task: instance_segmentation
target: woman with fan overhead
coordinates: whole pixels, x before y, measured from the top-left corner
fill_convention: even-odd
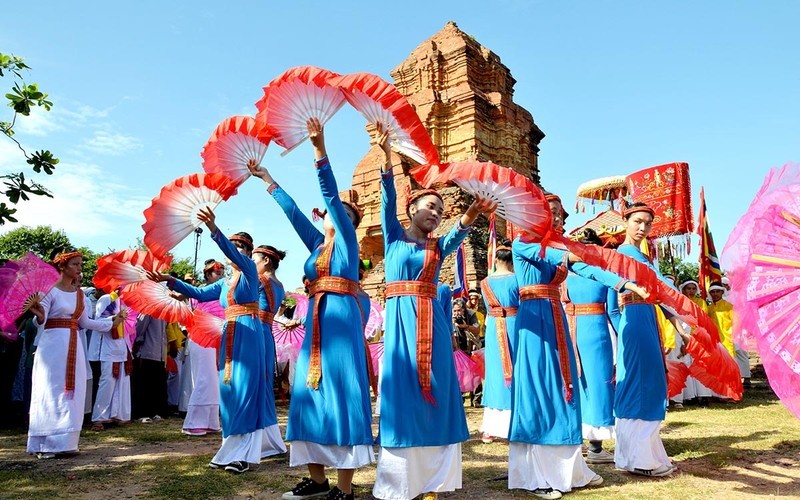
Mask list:
[[[230,281],[222,280],[201,288],[189,285],[166,274],[160,274],[148,271],[147,276],[154,281],[166,281],[169,288],[202,303],[218,299],[225,310],[225,322],[223,327],[219,357],[220,396],[223,437],[222,445],[208,465],[212,468],[223,468],[227,471],[238,474],[249,470],[249,463],[260,463],[263,433],[267,426],[265,349],[261,323],[258,318],[258,292],[259,280],[255,263],[250,258],[253,247],[253,240],[247,232],[236,233],[229,238],[225,237],[215,223],[215,216],[210,208],[202,208],[196,217],[208,227],[212,238],[229,261],[233,271]]]
[[[84,403],[86,394],[86,364],[84,351],[79,344],[78,329],[90,329],[96,332],[105,332],[121,324],[125,318],[125,313],[117,313],[112,317],[96,320],[90,319],[84,303],[84,294],[76,285],[82,270],[83,258],[81,252],[73,251],[58,254],[53,262],[60,273],[60,279],[43,299],[32,298],[30,310],[35,315],[34,325],[42,329],[37,338],[38,347],[34,358],[30,415],[27,450],[40,458],[53,458],[56,453],[76,452],[83,420]]]
[[[667,382],[663,353],[654,306],[629,293],[620,293],[609,289],[607,302],[609,315],[618,336],[618,350],[614,407],[616,426],[615,467],[650,478],[670,475],[674,470],[659,435],[661,424],[665,417],[667,402]],[[644,203],[634,203],[623,211],[623,217],[626,222],[626,239],[617,251],[645,264],[658,274],[662,281],[666,281],[649,259],[639,248],[652,229],[654,211]]]
[[[431,189],[410,194],[406,203],[406,214],[412,222],[408,228],[403,227],[397,217],[396,193],[387,133],[379,123],[375,140],[385,153],[385,164],[382,170],[382,225],[385,249],[386,289],[384,375],[381,385],[380,455],[373,495],[379,498],[412,498],[420,494],[436,499],[438,492],[451,491],[461,487],[461,443],[469,438],[461,394],[454,364],[449,321],[437,299],[437,283],[442,260],[456,249],[466,237],[472,224],[480,214],[493,211],[496,204],[479,197],[448,233],[440,238],[431,236],[443,219],[444,204],[441,194]]]
[[[326,495],[330,498],[353,498],[351,486],[354,470],[374,461],[369,385],[364,337],[357,298],[358,286],[359,248],[355,230],[362,217],[358,208],[340,199],[336,183],[325,149],[322,124],[312,117],[307,123],[310,140],[314,148],[316,171],[326,208],[322,232],[303,214],[292,199],[273,179],[269,172],[252,161],[250,167],[252,174],[264,180],[268,191],[282,208],[298,235],[311,253],[304,266],[306,276],[310,279],[309,294],[311,299],[305,324],[307,329],[311,325],[311,334],[306,334],[296,364],[286,438],[291,443],[290,466],[307,465],[311,477],[303,480],[291,491],[282,496],[287,499]],[[331,490],[325,474],[325,466],[338,469],[338,485]]]
[[[512,411],[509,435],[509,489],[527,489],[539,498],[560,498],[562,493],[577,488],[602,484],[603,479],[588,468],[581,453],[582,437],[581,411],[576,360],[561,302],[560,286],[570,271],[584,277],[598,281],[608,288],[633,290],[644,297],[649,296],[642,288],[613,274],[585,264],[571,252],[548,247],[523,235],[513,241],[512,248],[515,273],[519,287],[520,302],[515,323],[518,340],[513,362]],[[550,199],[550,208],[553,215],[552,231],[557,234],[562,233],[563,209],[559,201]]]
[[[259,317],[261,321],[265,344],[266,380],[266,390],[267,426],[264,430],[261,459],[286,452],[286,447],[281,436],[277,420],[274,395],[274,383],[276,352],[272,328],[274,317],[285,296],[285,291],[283,285],[277,278],[275,274],[280,262],[287,253],[269,245],[261,245],[253,250],[252,259],[255,263],[257,268],[259,281]]]

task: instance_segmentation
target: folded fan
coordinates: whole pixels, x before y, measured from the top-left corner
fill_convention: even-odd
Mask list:
[[[323,126],[345,103],[345,96],[339,88],[331,84],[331,80],[339,75],[324,69],[308,66],[299,66],[291,69],[274,79],[268,86],[264,87],[264,96],[255,104],[259,111],[256,118],[266,123],[274,142],[286,149],[281,156],[286,155],[308,137],[306,121],[310,118],[317,118]]]
[[[261,162],[267,150],[270,140],[270,135],[266,126],[263,122],[247,116],[232,116],[222,121],[211,135],[201,154],[203,161],[202,166],[204,171],[208,173],[220,173],[231,179],[233,185],[236,189],[251,176],[247,165],[250,160]]]
[[[438,165],[439,161],[438,153],[428,133],[415,110],[395,87],[378,76],[367,73],[359,73],[333,78],[332,83],[341,88],[347,101],[355,108],[375,127],[380,122],[388,131],[389,143],[396,150],[421,164]]]
[[[197,216],[202,208],[216,208],[222,201],[226,201],[235,191],[235,187],[229,178],[219,173],[199,173],[178,178],[162,188],[161,192],[152,200],[152,204],[144,212],[146,221],[142,226],[145,232],[144,242],[156,257],[163,257],[175,246],[202,224]]]

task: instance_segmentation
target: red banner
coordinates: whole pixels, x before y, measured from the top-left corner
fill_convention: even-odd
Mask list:
[[[644,202],[654,210],[655,215],[650,237],[655,238],[693,233],[693,218],[691,204],[691,189],[688,164],[680,162],[661,165],[641,170],[627,176],[626,180],[629,195],[634,202]]]

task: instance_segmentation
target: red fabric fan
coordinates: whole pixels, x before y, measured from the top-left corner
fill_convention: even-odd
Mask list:
[[[208,174],[193,174],[178,178],[162,188],[161,192],[152,200],[152,204],[144,212],[146,221],[142,226],[145,232],[144,242],[154,255],[162,257],[187,236],[202,224],[196,216],[200,209],[208,207],[213,209],[235,193],[235,186],[229,178],[218,172]]]
[[[540,189],[529,179],[511,169],[489,162],[457,162],[448,164],[433,182],[442,182],[451,181],[472,195],[479,195],[498,203],[496,214],[520,228],[538,236],[546,243],[554,234],[552,226],[552,217],[548,203]]]
[[[257,118],[267,124],[274,142],[286,149],[281,156],[287,154],[308,137],[306,122],[310,117],[318,118],[323,126],[343,105],[346,99],[341,89],[331,84],[331,80],[339,75],[324,69],[308,66],[300,66],[288,70],[264,87],[264,96],[255,104],[259,111]]]
[[[204,171],[208,173],[219,173],[229,177],[236,188],[251,176],[247,166],[250,160],[255,160],[260,163],[266,153],[270,140],[270,135],[265,124],[251,117],[245,116],[232,116],[221,122],[212,134],[201,153]]]
[[[453,352],[455,367],[461,392],[471,392],[475,390],[481,382],[478,366],[476,362],[462,350],[458,349]]]
[[[690,375],[690,368],[684,363],[679,361],[667,360],[668,398],[672,398],[680,394],[686,386],[687,379]]]
[[[741,399],[743,391],[740,372],[738,366],[726,349],[721,343],[713,341],[707,332],[702,328],[697,328],[692,333],[686,345],[686,352],[692,356],[693,362],[689,368],[691,376],[695,378],[702,384],[716,393],[737,400]]]
[[[169,268],[172,262],[172,256],[168,255],[162,258],[157,257],[147,250],[124,250],[111,253],[102,257],[97,260],[97,270],[93,278],[93,282],[95,286],[109,293],[117,288],[146,279],[145,271],[164,272]]]
[[[219,350],[222,336],[222,331],[225,320],[202,309],[195,309],[192,314],[190,320],[186,326],[190,340],[205,348],[213,347]]]
[[[12,325],[17,318],[27,311],[30,305],[30,297],[37,296],[42,299],[52,288],[60,278],[60,273],[52,266],[44,262],[35,255],[29,252],[18,261],[7,263],[4,267],[6,275],[4,279],[9,280],[13,276],[13,281],[0,299],[0,314],[2,318],[0,324],[7,325]]]
[[[121,297],[128,306],[144,314],[170,322],[178,322],[182,324],[186,324],[192,313],[187,303],[176,299],[164,284],[151,281],[144,281],[128,285],[122,289]]]
[[[478,373],[482,379],[485,378],[485,347],[480,349],[474,350],[471,356],[472,360],[476,363],[478,369]]]
[[[428,133],[416,112],[403,95],[392,85],[376,75],[365,73],[358,73],[337,78],[331,81],[343,90],[345,98],[355,108],[373,125],[381,124],[388,128],[390,145],[396,150],[421,164],[439,165],[438,153]]]

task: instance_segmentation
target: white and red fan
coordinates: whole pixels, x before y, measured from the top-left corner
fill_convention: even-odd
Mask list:
[[[255,104],[259,111],[257,118],[266,124],[272,136],[272,140],[287,150],[280,155],[285,156],[308,137],[306,121],[311,118],[317,118],[323,126],[345,103],[344,93],[330,81],[340,75],[324,69],[308,66],[300,66],[288,70],[273,80],[264,90],[264,96]]]
[[[380,123],[388,129],[390,145],[396,150],[420,164],[438,165],[439,161],[438,153],[428,133],[415,110],[395,87],[378,76],[367,73],[358,73],[340,77],[333,80],[334,84],[341,88],[348,102],[355,108],[373,125]]]
[[[149,280],[130,284],[123,288],[121,295],[124,302],[133,309],[150,316],[161,319],[169,323],[177,322],[185,325],[193,313],[186,302],[176,299],[171,291],[162,283],[157,283]]]
[[[144,250],[124,250],[110,253],[97,260],[97,270],[93,278],[93,282],[95,286],[109,293],[114,290],[129,284],[146,280],[145,271],[164,272],[171,266],[172,256],[167,255],[163,258],[156,257],[152,252]]]
[[[225,320],[214,314],[208,312],[202,309],[195,309],[192,314],[191,318],[186,325],[189,337],[192,341],[205,348],[213,347],[219,350]]]
[[[202,224],[197,216],[202,208],[211,208],[212,210],[235,193],[235,187],[229,178],[219,173],[197,173],[178,178],[162,188],[161,192],[152,201],[151,206],[144,211],[146,221],[142,226],[145,232],[144,242],[156,257],[163,257],[175,246]]]
[[[260,164],[266,152],[271,138],[265,123],[248,116],[232,116],[222,121],[211,135],[201,154],[203,161],[203,170],[208,173],[220,173],[230,178],[236,189],[251,176],[247,165],[250,160],[255,160]]]
[[[516,226],[537,235],[544,236],[552,231],[552,217],[548,203],[540,189],[529,179],[511,169],[489,162],[468,162],[449,163],[435,182],[452,182],[472,195],[478,195],[498,203],[495,213]]]

